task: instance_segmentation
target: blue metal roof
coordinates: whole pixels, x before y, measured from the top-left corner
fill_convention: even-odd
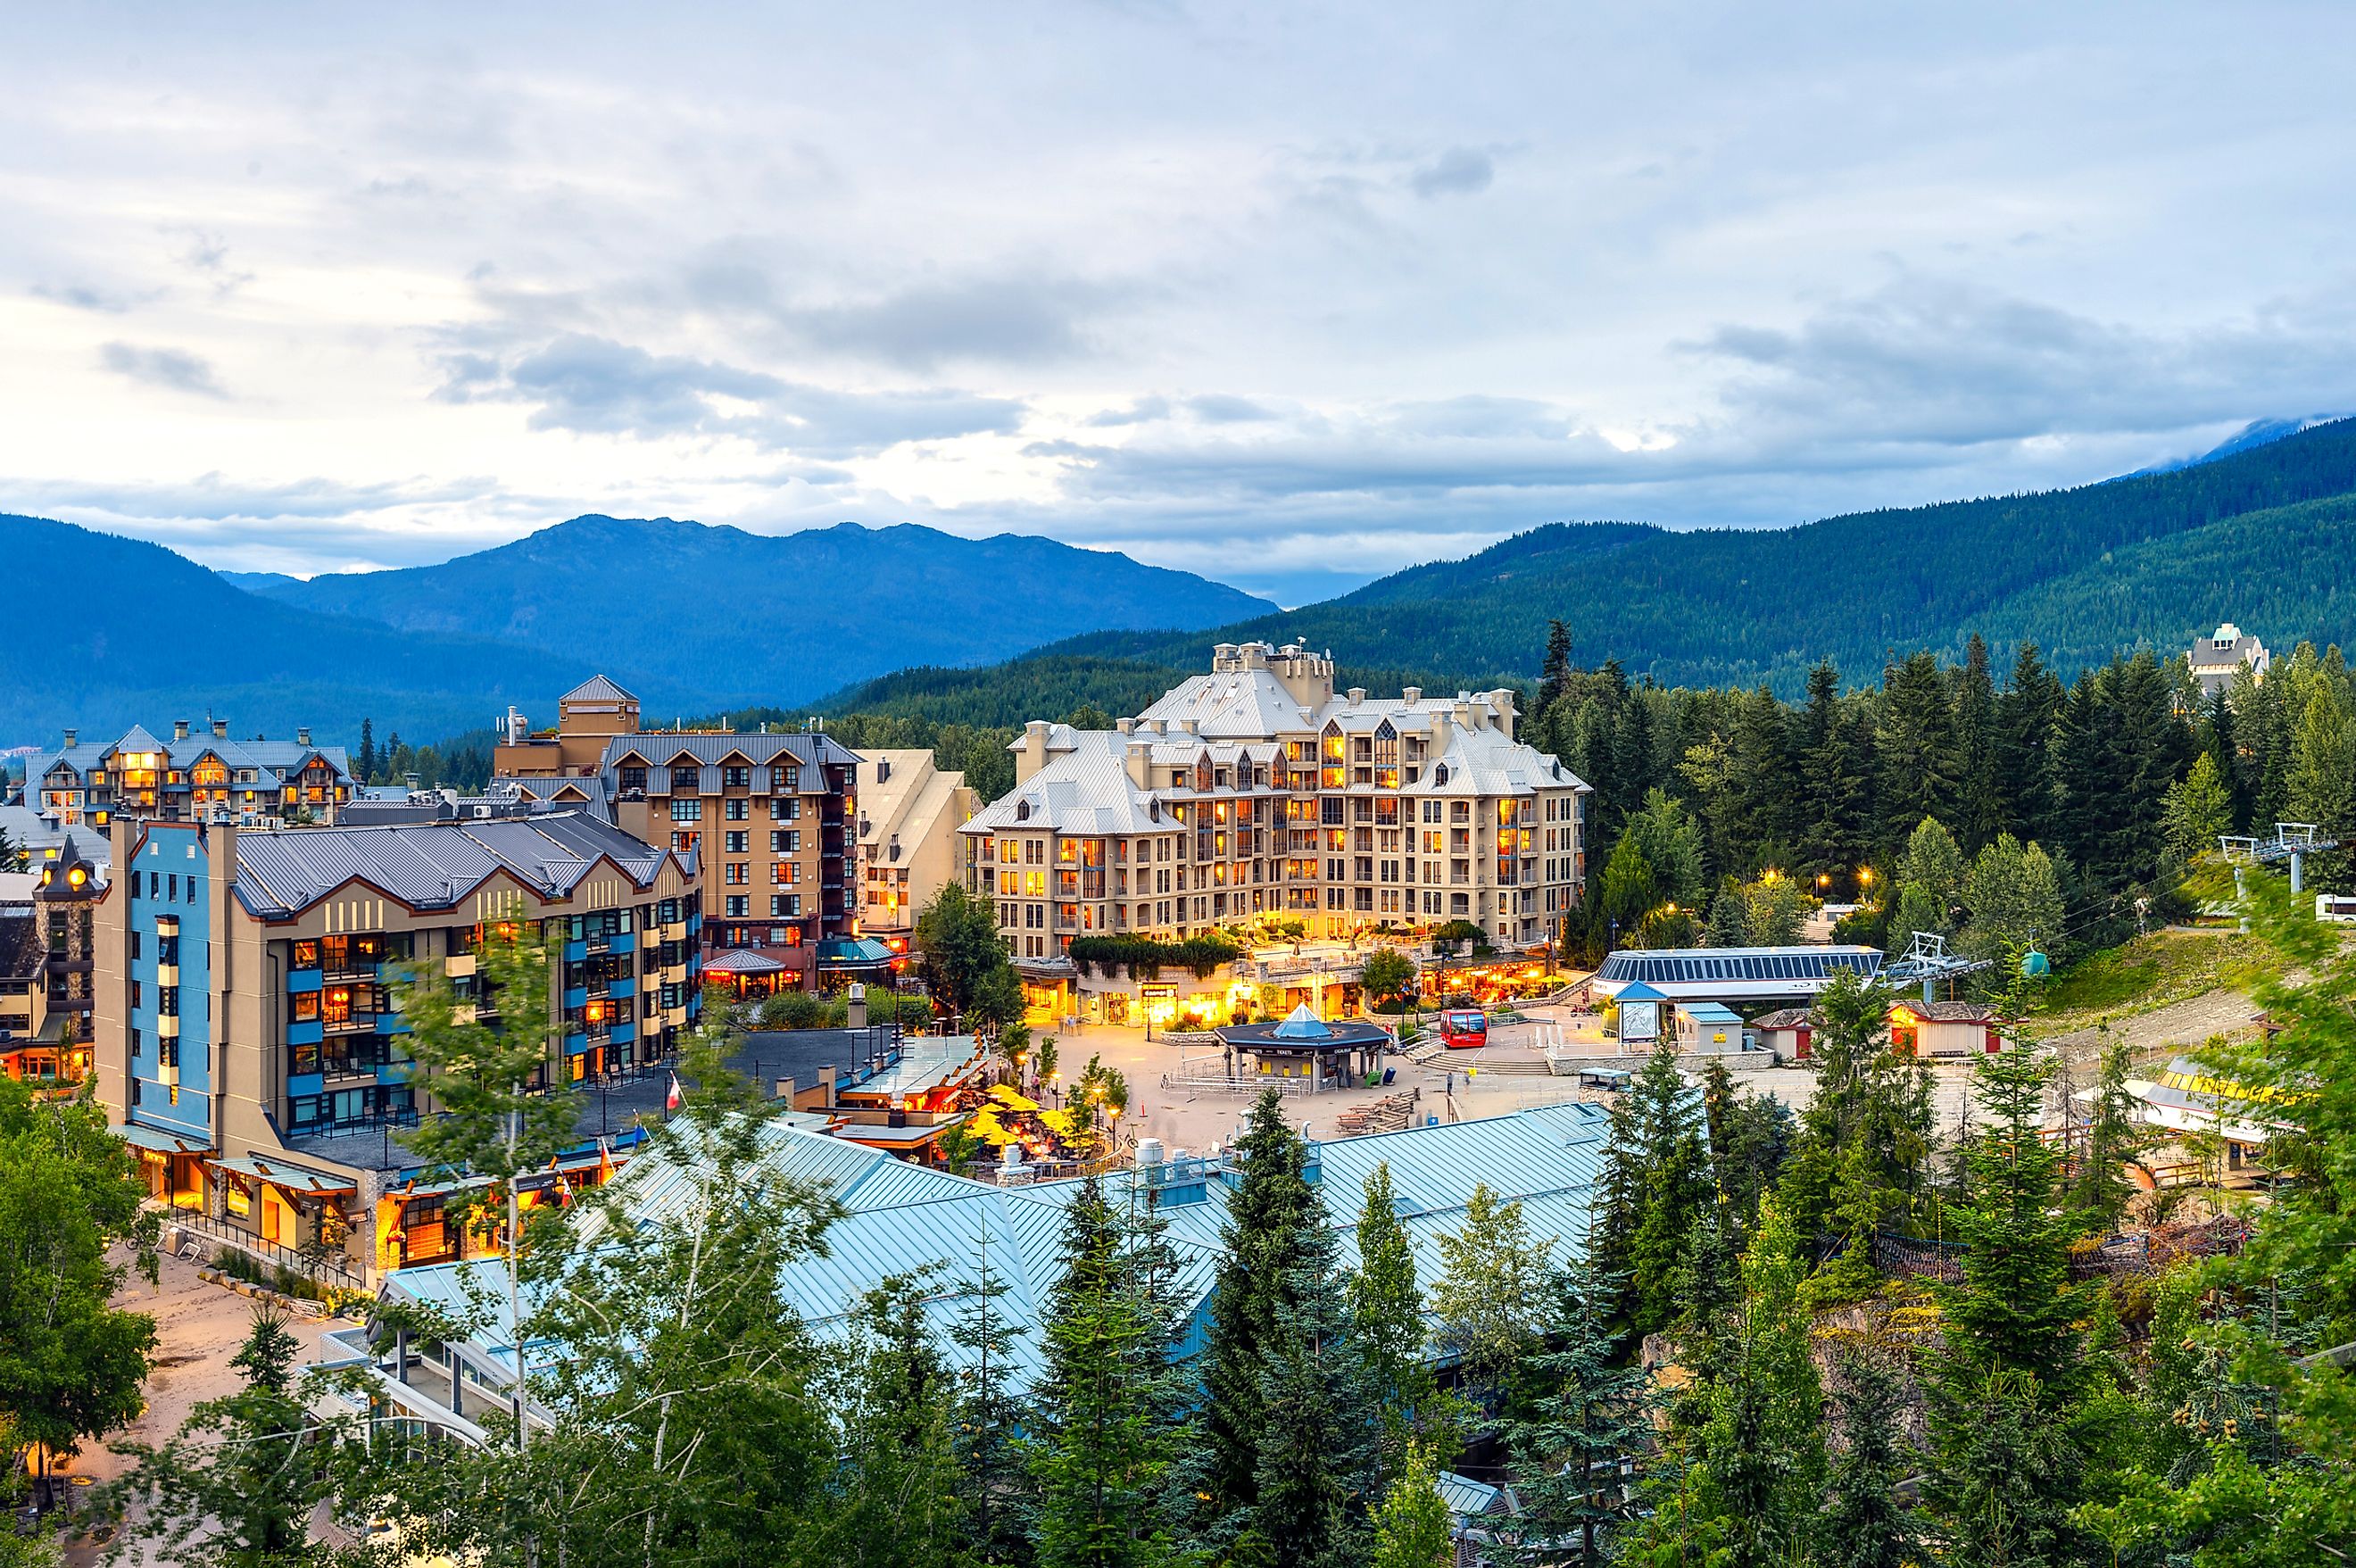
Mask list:
[[[1035,1331],[1060,1267],[1065,1210],[1081,1184],[1066,1180],[1005,1188],[899,1161],[885,1152],[774,1123],[764,1128],[755,1179],[819,1185],[847,1211],[823,1231],[824,1251],[789,1262],[779,1281],[783,1297],[819,1332],[837,1330],[862,1297],[887,1277],[925,1275],[934,1283],[924,1309],[952,1359],[963,1354],[946,1333],[975,1299],[971,1285],[984,1259],[1005,1290],[999,1305],[1011,1326]],[[1367,1178],[1387,1165],[1424,1289],[1439,1279],[1439,1235],[1458,1230],[1475,1184],[1522,1205],[1529,1228],[1564,1259],[1584,1248],[1589,1206],[1608,1137],[1608,1111],[1573,1102],[1476,1121],[1325,1143],[1318,1146],[1321,1196],[1344,1265],[1356,1266],[1355,1233]],[[1206,1201],[1160,1206],[1187,1322],[1181,1352],[1194,1351],[1223,1248],[1224,1182],[1213,1180]],[[680,1163],[660,1138],[616,1178],[634,1224],[658,1223],[689,1214],[701,1198],[701,1170]],[[474,1316],[474,1298],[504,1296],[504,1267],[493,1259],[395,1271],[386,1292]],[[478,1331],[475,1349],[502,1365],[511,1361],[514,1328],[502,1309]],[[1039,1371],[1038,1334],[1023,1332],[1013,1341],[1014,1377],[1026,1381]],[[1112,1202],[1125,1203],[1137,1176],[1124,1170],[1104,1177]]]

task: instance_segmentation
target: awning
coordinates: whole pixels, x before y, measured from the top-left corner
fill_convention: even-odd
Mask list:
[[[750,950],[729,950],[717,954],[705,961],[702,966],[705,974],[759,974],[773,973],[786,970],[788,966],[780,961],[761,952]]]
[[[168,1155],[199,1155],[211,1153],[212,1145],[209,1139],[193,1134],[169,1133],[134,1123],[111,1127],[109,1131],[135,1147]]]
[[[354,1191],[357,1185],[352,1179],[324,1175],[273,1160],[250,1157],[208,1160],[208,1165],[251,1179],[266,1182],[295,1193],[315,1196]]]
[[[822,940],[818,947],[819,968],[838,970],[882,967],[890,963],[896,955],[883,942],[868,938]]]

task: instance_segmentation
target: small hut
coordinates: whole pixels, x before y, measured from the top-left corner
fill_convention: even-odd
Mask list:
[[[1227,1026],[1215,1031],[1227,1058],[1228,1077],[1237,1078],[1239,1057],[1251,1058],[1253,1073],[1272,1077],[1306,1078],[1311,1093],[1334,1084],[1364,1083],[1380,1076],[1384,1054],[1395,1045],[1390,1031],[1376,1024],[1355,1020],[1323,1021],[1304,1003],[1281,1022]]]

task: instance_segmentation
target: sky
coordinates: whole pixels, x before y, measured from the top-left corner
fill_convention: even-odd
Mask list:
[[[2356,412],[2354,6],[2136,5],[1057,5],[261,6],[78,4],[18,13],[0,60],[0,508],[157,540],[214,567],[305,574],[436,562],[588,511],[697,519],[778,534],[841,521],[1044,534],[1214,576],[1292,606],[1557,520],[1637,520],[1676,527],[1785,525],[1843,511],[2089,481],[2203,449],[2252,419]]]

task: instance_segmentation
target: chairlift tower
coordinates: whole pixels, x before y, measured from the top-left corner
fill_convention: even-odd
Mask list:
[[[2306,855],[2337,848],[2340,841],[2313,823],[2277,822],[2271,836],[2244,835],[2221,835],[2220,843],[2226,859],[2236,866],[2237,891],[2240,886],[2241,866],[2250,864],[2270,865],[2288,861],[2291,891],[2295,894],[2303,891],[2303,862]]]
[[[1903,983],[1921,981],[1922,1000],[1926,1004],[1936,1000],[1934,993],[1940,983],[1994,966],[1992,960],[1976,959],[1948,951],[1944,935],[1916,930],[1907,951],[1881,969],[1881,979]]]

